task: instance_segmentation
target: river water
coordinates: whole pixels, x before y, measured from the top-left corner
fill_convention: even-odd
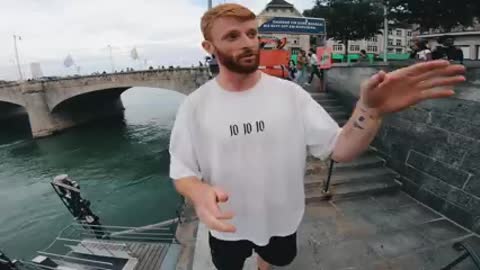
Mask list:
[[[54,176],[65,173],[69,175],[80,184],[83,197],[91,201],[93,212],[100,216],[102,224],[130,226],[139,226],[155,223],[175,217],[175,210],[180,200],[168,176],[169,157],[168,152],[168,142],[176,111],[184,96],[175,92],[161,89],[145,88],[132,88],[121,96],[126,109],[124,119],[104,120],[68,130],[56,136],[35,140],[31,139],[24,121],[18,121],[13,125],[6,125],[2,123],[0,133],[0,248],[11,257],[30,259],[37,250],[44,248],[52,241],[58,232],[72,222],[72,218],[49,184]]]

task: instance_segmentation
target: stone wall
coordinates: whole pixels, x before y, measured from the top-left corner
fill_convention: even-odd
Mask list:
[[[457,94],[453,98],[427,101],[405,111],[386,117],[373,145],[387,161],[387,165],[401,174],[401,181],[406,192],[436,210],[444,214],[453,220],[475,231],[480,233],[480,64],[468,64],[467,82],[456,89]],[[328,72],[327,79],[327,89],[339,98],[347,107],[352,108],[357,98],[361,81],[381,69],[390,70],[400,67],[391,66],[347,66],[335,67]]]

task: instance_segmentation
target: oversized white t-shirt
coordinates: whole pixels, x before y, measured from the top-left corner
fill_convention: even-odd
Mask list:
[[[267,245],[271,236],[285,236],[294,233],[297,229],[303,216],[305,204],[304,183],[307,149],[316,157],[326,159],[331,153],[341,129],[322,107],[303,89],[294,83],[263,74],[261,78],[253,88],[239,92],[233,92],[222,89],[214,78],[189,95],[180,107],[171,135],[170,148],[171,160],[169,176],[173,179],[195,176],[226,191],[230,195],[228,203],[220,204],[221,210],[231,210],[236,215],[230,221],[238,230],[234,233],[211,232],[214,237],[225,240],[249,240],[260,246]]]

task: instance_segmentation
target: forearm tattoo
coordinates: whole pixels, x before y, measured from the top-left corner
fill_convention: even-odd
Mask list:
[[[353,122],[354,127],[363,130],[365,130],[365,125],[367,124],[368,120],[373,120],[376,118],[367,112],[369,111],[363,107],[362,106],[361,104],[358,104],[359,112],[360,110],[359,116],[355,119],[354,120],[354,124]]]
[[[365,129],[363,125],[365,124],[364,121],[365,121],[365,117],[363,116],[359,116],[357,120],[356,118],[354,122],[354,127],[360,129],[364,130]]]

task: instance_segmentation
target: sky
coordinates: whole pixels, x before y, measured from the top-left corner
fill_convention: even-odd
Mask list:
[[[32,0],[2,0],[0,12],[0,80],[16,80],[19,76],[16,66],[13,34],[22,37],[17,43],[22,71],[25,78],[31,77],[30,63],[39,62],[44,75],[49,76],[58,75],[62,76],[75,74],[78,67],[82,75],[112,70],[109,45],[111,49],[114,69],[119,71],[128,67],[138,69],[148,66],[191,66],[204,58],[206,54],[201,47],[202,36],[200,30],[200,18],[206,10],[207,0]],[[239,0],[233,1],[213,0],[214,5],[226,2],[236,2],[244,5],[258,14],[269,1],[265,0]],[[289,0],[299,11],[313,7],[313,0]],[[64,60],[70,54],[76,64],[68,68],[64,67]],[[133,48],[137,49],[140,59],[136,61],[129,56]]]

